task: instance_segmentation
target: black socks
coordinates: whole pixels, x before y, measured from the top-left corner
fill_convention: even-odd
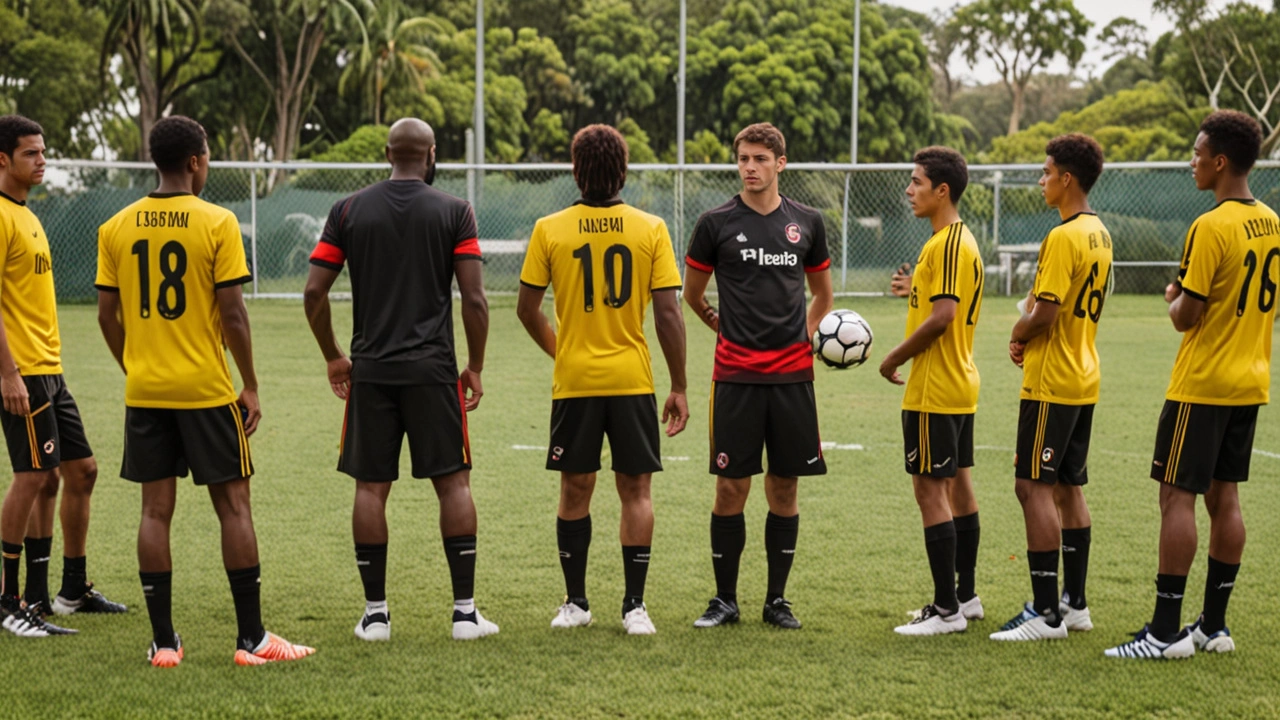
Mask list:
[[[1086,607],[1085,587],[1091,540],[1091,527],[1073,529],[1063,529],[1061,533],[1062,539],[1062,567],[1063,571],[1062,600],[1071,607],[1078,610]]]
[[[260,596],[260,566],[256,565],[248,568],[227,571],[237,619],[238,631],[237,648],[252,652],[262,641],[265,636],[265,631],[261,619]],[[151,600],[148,596],[148,606],[150,610]],[[155,628],[153,619],[153,633]]]
[[[465,535],[445,538],[443,542],[446,556],[450,571],[454,600],[470,600],[474,598],[474,587],[477,540],[475,535]]]
[[[557,517],[557,539],[561,566],[565,581],[567,598],[585,610],[590,609],[586,603],[585,578],[592,532],[591,518],[589,514],[579,520],[565,520]]]
[[[385,602],[386,598],[385,586],[386,580],[387,556],[387,543],[373,544],[355,543],[356,562],[363,586],[366,602]]]
[[[768,588],[765,603],[768,604],[777,598],[784,597],[788,578],[793,562],[798,533],[799,514],[789,517],[782,517],[770,512],[766,516],[765,533],[765,543],[768,566]]]
[[[740,513],[732,516],[718,516],[712,513],[710,522],[712,559],[717,588],[717,597],[729,603],[736,603],[736,591],[741,555],[746,543],[746,530],[744,514]]]
[[[954,583],[955,575],[957,534],[954,521],[949,521],[924,528],[925,544],[935,588],[934,604],[947,615],[958,611],[958,602]]]
[[[172,623],[171,608],[171,588],[172,572],[140,572],[139,575],[153,631],[153,640],[156,647],[176,649],[175,634]]]
[[[975,512],[969,515],[953,517],[956,533],[956,556],[955,563],[957,574],[957,599],[961,602],[967,602],[975,596],[975,576],[980,534],[979,513]]]

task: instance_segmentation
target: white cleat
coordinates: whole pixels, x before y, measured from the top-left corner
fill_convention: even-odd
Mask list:
[[[1031,603],[1027,603],[1021,613],[1002,626],[1001,630],[989,635],[990,639],[998,641],[1029,641],[1063,639],[1067,638],[1068,630],[1065,621],[1060,621],[1057,627],[1051,626],[1046,617],[1035,611]]]
[[[390,641],[390,628],[389,611],[383,612],[367,613],[363,615],[359,623],[355,626],[354,633],[357,638],[367,641]]]
[[[976,595],[969,600],[959,604],[959,612],[964,616],[966,620],[983,620],[985,615],[980,596]],[[908,611],[907,615],[914,620],[921,616],[922,609],[916,609]]]
[[[48,637],[50,634],[39,617],[30,613],[27,608],[23,608],[5,619],[2,625],[4,629],[18,637],[29,638],[35,638]]]
[[[583,627],[591,624],[593,618],[591,612],[583,609],[575,603],[566,601],[558,610],[556,615],[551,622],[551,628],[566,628]]]
[[[1185,628],[1172,642],[1164,643],[1150,636],[1149,627],[1145,627],[1135,635],[1134,640],[1104,651],[1105,657],[1140,659],[1179,659],[1190,658],[1195,654],[1196,648],[1192,635]]]
[[[1210,653],[1226,653],[1235,651],[1234,640],[1226,627],[1210,635],[1206,635],[1201,629],[1203,616],[1187,628],[1198,651]]]
[[[656,633],[656,629],[652,621],[647,612],[646,606],[642,604],[628,612],[622,619],[623,625],[629,635],[652,635]]]
[[[1090,612],[1088,607],[1076,609],[1065,603],[1060,603],[1059,608],[1059,612],[1063,620],[1063,624],[1069,632],[1087,632],[1093,629]]]
[[[958,611],[950,615],[941,615],[935,605],[931,604],[923,607],[920,614],[907,624],[894,628],[895,632],[902,635],[915,636],[929,636],[962,632],[966,630],[968,622],[962,613]]]
[[[464,613],[454,610],[452,636],[456,640],[472,640],[499,633],[499,625],[485,619],[477,610],[470,613]]]

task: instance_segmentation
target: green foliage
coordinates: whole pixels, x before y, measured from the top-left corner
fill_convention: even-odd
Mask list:
[[[622,134],[628,145],[630,163],[651,163],[656,162],[657,158],[650,145],[650,140],[648,135],[634,119],[628,117],[623,119],[617,126],[618,131]]]
[[[703,129],[699,131],[692,139],[685,144],[686,162],[697,164],[712,164],[732,162],[732,149],[726,144],[721,142],[711,131]]]

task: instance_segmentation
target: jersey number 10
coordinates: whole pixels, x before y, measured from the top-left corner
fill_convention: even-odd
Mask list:
[[[614,244],[606,249],[603,257],[605,279],[606,303],[613,308],[621,308],[630,298],[632,290],[632,253],[626,245]],[[588,242],[571,253],[574,258],[579,259],[582,265],[583,278],[584,312],[594,312],[594,281],[591,246]],[[615,261],[621,257],[621,270],[619,279]]]
[[[156,302],[156,308],[162,317],[169,320],[175,320],[185,312],[186,306],[185,288],[183,277],[187,268],[187,256],[184,246],[176,241],[169,241],[161,247],[159,255],[159,268],[163,278],[158,287]],[[133,243],[132,253],[138,257],[140,304],[140,317],[151,318],[151,297],[149,241],[144,239]]]

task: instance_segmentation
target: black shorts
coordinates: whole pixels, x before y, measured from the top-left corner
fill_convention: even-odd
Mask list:
[[[1068,405],[1023,399],[1020,408],[1014,465],[1016,478],[1037,481],[1052,485],[1061,482],[1068,485],[1082,486],[1088,483],[1087,464],[1094,405]]]
[[[711,397],[711,448],[709,469],[712,474],[733,479],[747,478],[763,472],[762,453],[767,446],[770,473],[782,477],[825,475],[826,467],[821,448],[816,405],[812,382],[777,384],[756,384],[713,382]]]
[[[902,410],[902,417],[905,453],[905,469],[908,474],[942,478],[955,477],[959,468],[973,467],[973,438],[974,414],[947,414]]]
[[[416,478],[437,478],[471,467],[471,456],[461,382],[448,384],[398,385],[356,382],[351,385],[346,408],[337,469],[363,482],[389,482],[398,479],[400,456],[404,438],[407,434],[412,464],[412,476]]]
[[[243,409],[236,402],[215,407],[199,409],[181,409],[126,407],[124,453],[121,475],[125,479],[142,483],[191,474],[196,485],[210,485],[253,476],[253,467],[249,443],[245,433]]]
[[[608,435],[612,459],[612,471],[632,475],[662,471],[659,451],[659,427],[655,395],[643,395],[553,399],[550,441],[546,469],[572,473],[591,473],[599,470],[603,438]]]
[[[1186,403],[1166,400],[1160,415],[1151,472],[1151,478],[1197,494],[1208,492],[1212,480],[1227,482],[1245,482],[1248,477],[1257,417],[1259,406],[1222,406]]]
[[[14,473],[44,471],[57,468],[63,460],[76,460],[93,457],[76,403],[66,387],[63,374],[23,376],[29,397],[30,415],[13,415],[0,408],[0,424],[3,428]]]

